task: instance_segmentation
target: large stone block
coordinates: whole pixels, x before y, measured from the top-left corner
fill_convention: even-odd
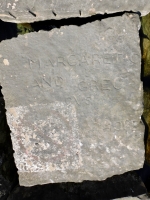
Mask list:
[[[57,19],[69,17],[85,17],[90,16],[95,14],[114,13],[118,12],[127,11],[141,12],[142,16],[148,14],[150,9],[150,5],[149,0],[125,0],[127,1],[121,0],[90,0],[92,1],[86,0],[51,0],[1,0],[0,5],[0,18],[5,21],[14,22],[30,22],[42,20],[53,19]]]
[[[76,26],[66,26],[47,32],[41,31],[37,33],[32,33],[7,41],[3,41],[0,45],[0,79],[6,104],[8,123],[12,132],[11,135],[13,144],[15,161],[18,169],[20,184],[27,186],[38,184],[73,181],[71,182],[79,182],[85,180],[102,180],[115,174],[119,174],[142,167],[144,159],[144,146],[143,141],[144,127],[141,122],[140,118],[143,110],[142,101],[142,85],[140,80],[141,60],[141,55],[139,43],[139,20],[137,15],[123,15],[122,17],[108,18],[104,20],[86,24],[80,27]]]

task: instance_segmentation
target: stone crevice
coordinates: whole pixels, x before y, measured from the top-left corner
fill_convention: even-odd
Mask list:
[[[88,23],[91,23],[97,20],[101,21],[102,20],[109,18],[120,16],[124,15],[125,13],[128,14],[138,14],[140,17],[140,13],[138,12],[126,11],[108,14],[107,13],[103,14],[98,14],[91,16],[85,17],[81,17],[83,11],[79,10],[80,17],[74,17],[58,19],[54,19],[34,22],[32,23],[15,23],[7,22],[0,20],[0,25],[6,28],[1,29],[0,40],[0,41],[10,39],[16,37],[21,34],[26,34],[32,32],[37,32],[42,30],[47,31],[49,31],[53,29],[54,28],[60,28],[63,26],[69,26],[71,25],[80,26],[84,25]],[[30,10],[28,10],[29,13],[35,17],[36,17],[36,14]],[[16,16],[11,12],[9,12],[9,16],[10,15],[14,18],[16,18]],[[54,16],[57,16],[57,13],[54,11],[52,11]]]

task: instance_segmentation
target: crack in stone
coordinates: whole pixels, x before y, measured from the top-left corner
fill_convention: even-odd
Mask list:
[[[5,22],[1,20],[0,21],[1,26],[5,27],[6,28],[1,30],[0,41],[5,40],[7,40],[16,37],[21,34],[21,35],[24,34],[32,32],[37,32],[41,30],[48,31],[49,31],[55,28],[60,28],[63,26],[71,26],[69,25],[81,26],[85,24],[93,22],[97,20],[101,21],[101,20],[114,17],[121,16],[126,13],[129,14],[138,14],[140,17],[140,13],[138,11],[138,13],[130,11],[131,12],[126,11],[120,12],[108,14],[97,14],[92,16],[86,17],[73,17],[69,18],[55,19],[40,21],[36,21],[32,23],[15,23]],[[35,17],[36,17],[36,14],[32,11],[29,9],[28,8],[28,12]],[[16,16],[10,12],[8,12],[9,14],[12,18],[16,18]],[[56,16],[57,16],[56,12],[54,11],[52,11],[53,15]],[[79,9],[80,16],[82,15],[82,11],[80,10]],[[21,30],[18,30],[18,26],[20,27],[21,25]],[[8,29],[10,31],[5,31]]]

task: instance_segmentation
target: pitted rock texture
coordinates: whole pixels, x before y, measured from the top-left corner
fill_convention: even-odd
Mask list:
[[[59,182],[79,182],[85,180],[103,180],[115,174],[119,174],[142,167],[144,159],[144,146],[143,141],[144,127],[141,123],[140,118],[143,110],[142,105],[142,85],[140,79],[140,65],[141,57],[138,32],[139,24],[138,16],[134,15],[124,15],[121,17],[109,18],[104,20],[86,24],[80,27],[74,26],[67,26],[47,32],[30,33],[8,41],[3,41],[0,45],[0,81],[2,85],[4,97],[6,104],[8,123],[12,132],[11,135],[13,144],[15,161],[18,169],[20,184],[27,186],[39,184]]]
[[[69,17],[81,17],[79,16],[85,17],[90,16],[95,14],[114,13],[118,12],[127,11],[141,12],[142,16],[148,14],[150,7],[149,0],[125,0],[127,1],[121,0],[91,0],[93,1],[85,0],[81,0],[83,1],[78,0],[74,1],[74,0],[39,0],[1,0],[0,3],[0,19],[11,22],[31,22],[50,19],[59,19]]]

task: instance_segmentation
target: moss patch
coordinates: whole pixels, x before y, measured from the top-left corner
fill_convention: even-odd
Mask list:
[[[141,18],[142,26],[142,30],[144,35],[148,37],[149,40],[150,38],[150,12],[148,15],[144,16]]]
[[[21,35],[28,33],[35,31],[34,30],[31,25],[32,24],[26,23],[19,23],[21,24],[17,24],[17,30],[18,34],[22,34]]]

